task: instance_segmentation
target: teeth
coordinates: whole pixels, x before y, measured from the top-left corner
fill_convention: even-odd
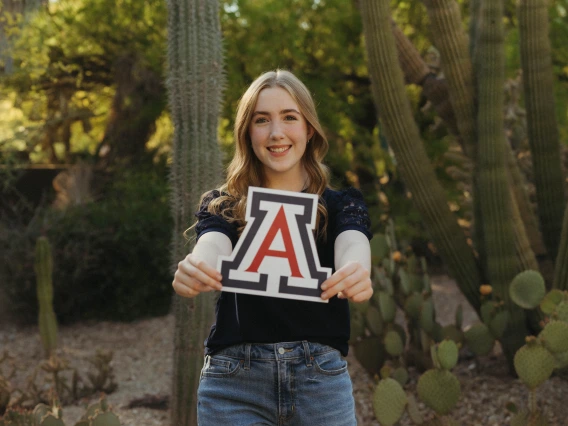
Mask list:
[[[289,149],[289,147],[283,147],[281,148],[268,148],[270,152],[280,153],[285,151]]]

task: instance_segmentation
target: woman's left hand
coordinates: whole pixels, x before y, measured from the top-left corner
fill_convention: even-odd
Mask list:
[[[335,272],[332,276],[323,283],[321,287],[324,291],[321,296],[324,300],[332,297],[336,295],[340,298],[346,298],[354,302],[363,302],[371,298],[373,293],[372,284],[370,277],[370,271],[357,261],[351,261],[346,264]]]

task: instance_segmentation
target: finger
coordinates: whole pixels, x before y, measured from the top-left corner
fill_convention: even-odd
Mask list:
[[[350,299],[352,298],[357,294],[366,291],[371,287],[371,283],[370,279],[365,280],[359,281],[352,286],[348,288],[343,291],[342,292],[345,297]]]
[[[351,287],[359,281],[358,277],[354,273],[333,286],[328,288],[323,294],[322,292],[322,298],[328,299],[336,295],[340,292]]]
[[[357,294],[350,298],[350,300],[356,303],[360,303],[365,301],[371,298],[373,294],[373,290],[374,289],[370,288],[366,290]]]
[[[192,265],[204,273],[208,276],[213,278],[218,281],[222,280],[222,275],[214,268],[209,265],[204,261],[196,258],[190,255],[187,259],[191,265]]]
[[[174,281],[172,285],[173,285],[174,291],[180,296],[189,298],[197,296],[200,293],[183,284],[178,281]]]
[[[357,270],[357,263],[353,262],[344,266],[338,270],[329,278],[322,284],[321,289],[325,290],[337,284]]]
[[[217,290],[222,290],[222,286],[221,282],[217,278],[222,276],[217,271],[213,269],[216,275],[212,276],[204,272],[201,268],[205,262],[201,261],[197,262],[199,266],[194,265],[190,260],[190,264],[194,267],[188,270],[187,276],[192,279],[202,284],[210,287]],[[206,267],[210,268],[207,264]]]

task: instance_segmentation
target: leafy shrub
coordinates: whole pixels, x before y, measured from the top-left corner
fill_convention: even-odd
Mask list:
[[[69,207],[63,212],[44,207],[39,209],[33,219],[25,225],[0,224],[0,291],[4,291],[13,319],[23,323],[36,322],[37,308],[33,262],[35,240],[40,235],[47,235],[53,247],[54,265],[54,308],[59,321],[63,323],[86,319],[131,320],[142,317],[161,315],[168,313],[172,296],[169,246],[171,238],[172,221],[169,212],[167,180],[164,173],[153,171],[126,171],[114,176],[101,198],[97,201],[82,205]]]

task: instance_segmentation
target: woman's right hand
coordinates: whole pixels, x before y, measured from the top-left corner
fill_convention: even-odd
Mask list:
[[[209,292],[215,290],[222,290],[221,280],[222,276],[218,271],[204,261],[191,253],[184,259],[178,263],[178,268],[175,273],[172,285],[176,293],[181,296],[190,298],[194,297],[203,292]]]

